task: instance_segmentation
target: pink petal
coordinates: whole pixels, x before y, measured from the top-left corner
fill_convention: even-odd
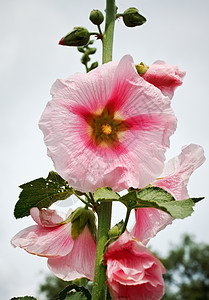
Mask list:
[[[71,236],[71,223],[67,223],[67,224],[50,227],[44,227],[37,225],[32,226],[25,229],[16,234],[11,241],[12,245],[15,247],[20,247],[32,254],[35,254],[41,256],[48,257],[55,256],[53,257],[63,256],[67,255],[71,250],[74,244],[74,241]]]
[[[204,163],[205,159],[203,148],[199,145],[191,144],[182,148],[182,152],[177,156],[167,162],[163,171],[162,175],[160,177],[163,179],[159,179],[154,182],[154,185],[163,188],[173,195],[176,200],[180,200],[185,199],[189,197],[187,189],[187,185],[190,177],[193,172]]]
[[[185,73],[184,71],[180,71],[176,65],[172,66],[162,61],[156,61],[155,63],[150,66],[146,72],[142,75],[143,79],[144,79],[158,88],[162,91],[162,93],[172,99],[175,89],[182,84]]]
[[[113,299],[141,299],[148,300],[152,299],[154,300],[161,299],[164,293],[164,284],[162,274],[165,273],[165,269],[159,260],[140,242],[132,237],[128,232],[124,232],[116,241],[109,246],[105,254],[105,262],[107,265],[107,276],[109,289]]]
[[[165,151],[169,144],[169,137],[175,131],[176,121],[168,99],[156,88],[137,75],[131,56],[125,56],[118,64],[111,62],[100,67],[86,74],[79,74],[72,76],[66,80],[58,80],[52,88],[53,100],[49,102],[40,120],[40,127],[44,133],[49,155],[52,159],[59,174],[69,182],[75,189],[94,192],[99,187],[108,186],[118,191],[131,187],[144,187],[156,178],[162,171]],[[126,130],[115,147],[101,147],[93,143],[89,135],[86,119],[88,115],[104,109],[107,105],[116,112],[117,116],[126,121],[130,128]]]
[[[174,196],[176,200],[181,200],[189,198],[187,190],[187,186],[189,179],[191,175],[205,160],[203,149],[201,146],[192,144],[191,145],[183,147],[181,154],[167,162],[165,165],[164,171],[160,177],[164,177],[156,180],[153,185],[163,188]],[[162,211],[152,208],[140,208],[135,211],[136,223],[131,233],[146,245],[150,239],[156,235],[159,231],[163,229],[174,220],[170,215]]]
[[[36,207],[34,207],[30,209],[30,212],[31,216],[36,223],[42,226],[47,227],[53,227],[56,225],[57,225],[65,220],[65,216],[63,213],[62,217],[60,212],[59,214],[54,210],[48,209],[44,209],[40,210]]]
[[[135,215],[136,223],[131,233],[134,236],[139,240],[145,245],[147,244],[149,240],[155,236],[158,232],[164,228],[169,224],[172,223],[173,219],[170,215],[160,210],[153,208],[141,208],[135,210]]]
[[[62,279],[67,281],[77,279],[75,278],[85,277],[93,281],[94,273],[94,266],[96,254],[96,244],[87,226],[86,226],[83,231],[74,241],[74,245],[72,250],[69,254],[64,257],[60,258],[48,258],[48,266],[51,271],[58,277]]]

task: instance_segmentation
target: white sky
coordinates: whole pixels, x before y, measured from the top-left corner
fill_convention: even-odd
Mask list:
[[[69,1],[65,0],[1,0],[0,20],[1,24],[0,29],[1,43],[0,52],[1,80],[1,155],[1,203],[0,218],[1,222],[0,233],[0,294],[2,299],[8,299],[13,296],[35,295],[35,291],[42,277],[41,272],[47,273],[46,260],[29,254],[22,250],[11,247],[9,242],[12,236],[27,226],[32,225],[32,221],[28,217],[17,221],[13,216],[13,210],[20,191],[19,185],[39,177],[46,177],[49,170],[53,169],[52,163],[47,156],[42,134],[38,128],[38,121],[45,106],[50,97],[49,91],[52,84],[57,78],[65,78],[76,72],[85,72],[84,68],[80,63],[80,54],[73,48],[58,46],[58,42],[62,36],[78,25],[87,27],[91,31],[95,31],[95,27],[88,21],[89,12],[95,8],[104,9],[106,1],[86,0]],[[171,139],[171,147],[166,156],[170,158],[180,153],[181,146],[192,143],[203,145],[208,158],[209,146],[208,134],[209,126],[209,61],[208,57],[209,49],[209,20],[208,16],[209,4],[208,0],[178,0],[174,1],[160,0],[142,0],[140,1],[128,1],[130,6],[138,7],[141,12],[148,20],[143,26],[131,29],[124,26],[122,20],[116,22],[115,39],[113,59],[118,61],[124,54],[131,54],[137,64],[142,61],[148,65],[159,59],[164,60],[170,64],[178,64],[181,69],[187,72],[183,85],[176,92],[172,103],[178,120],[178,127],[175,134]],[[192,216],[184,220],[176,221],[159,234],[150,244],[155,249],[162,253],[166,253],[170,242],[177,243],[183,233],[193,233],[197,241],[209,243],[208,230],[209,226],[208,183],[208,160],[192,177],[189,184],[189,194],[194,197],[203,196],[207,198],[197,205]],[[128,8],[126,0],[118,0],[116,4],[121,12]],[[101,62],[100,40],[95,43],[98,49],[96,57]],[[116,221],[122,217],[117,215],[114,219]]]

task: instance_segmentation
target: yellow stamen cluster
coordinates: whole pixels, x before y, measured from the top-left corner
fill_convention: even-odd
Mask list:
[[[102,132],[107,135],[111,134],[112,130],[112,128],[110,124],[102,124]]]

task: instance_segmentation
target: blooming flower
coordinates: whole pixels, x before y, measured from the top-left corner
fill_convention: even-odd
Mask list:
[[[185,72],[184,71],[180,71],[176,65],[172,66],[162,61],[159,60],[149,66],[148,70],[142,75],[143,79],[152,84],[161,90],[163,94],[167,96],[171,99],[173,97],[174,91],[177,87],[181,85],[183,81],[183,77],[185,76]]]
[[[168,161],[164,169],[160,179],[156,179],[153,184],[155,186],[161,187],[173,195],[176,200],[181,200],[189,198],[187,187],[188,182],[191,175],[198,167],[202,165],[205,160],[203,148],[198,145],[192,144],[182,148],[181,154]],[[153,208],[140,208],[135,211],[136,223],[131,233],[146,245],[150,238],[156,235],[156,233],[164,228],[173,221],[173,218],[168,214],[160,210]]]
[[[126,299],[130,300],[134,300],[138,299],[143,300],[160,300],[164,293],[164,282],[162,276],[166,271],[161,262],[153,255],[151,251],[135,238],[130,235],[126,230],[118,239],[107,248],[104,260],[107,265],[107,283],[112,297],[116,300]]]
[[[96,251],[96,244],[92,235],[89,230],[87,224],[80,235],[75,239],[72,238],[71,233],[71,223],[63,222],[64,218],[56,213],[56,211],[48,209],[46,210],[40,210],[34,206],[30,211],[32,217],[38,225],[31,226],[21,231],[14,236],[11,242],[14,247],[21,247],[29,253],[48,258],[48,268],[58,277],[67,281],[82,277],[86,277],[93,281],[94,271],[94,267]]]
[[[169,138],[176,128],[176,119],[171,108],[169,99],[163,96],[161,92],[138,75],[131,56],[126,56],[118,63],[110,62],[99,67],[86,74],[76,74],[65,80],[57,80],[51,88],[52,99],[47,105],[41,117],[39,125],[44,134],[48,154],[52,159],[58,173],[74,188],[81,191],[89,191],[94,192],[98,187],[108,186],[117,192],[132,187],[144,187],[152,181],[163,171],[164,153],[169,144]]]

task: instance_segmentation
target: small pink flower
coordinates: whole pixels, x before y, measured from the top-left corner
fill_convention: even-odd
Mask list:
[[[48,155],[52,158],[56,171],[74,188],[81,191],[89,191],[93,192],[100,187],[108,186],[117,192],[132,187],[144,187],[156,178],[162,172],[164,160],[164,153],[169,144],[169,139],[176,127],[176,119],[171,108],[169,99],[163,96],[161,92],[138,75],[131,56],[126,56],[118,63],[110,62],[99,67],[86,74],[76,74],[65,80],[57,80],[51,89],[52,99],[47,105],[40,119],[40,127],[44,134]]]
[[[152,254],[150,250],[143,245],[143,244],[133,237],[126,231],[116,240],[116,241],[109,246],[105,254],[105,264],[107,264],[107,283],[112,297],[116,300],[120,300],[125,299],[130,300],[134,300],[138,299],[143,300],[160,300],[164,293],[164,282],[162,276],[166,271],[161,262]]]
[[[40,210],[34,206],[30,212],[33,219],[38,224],[24,229],[14,236],[11,242],[14,247],[20,247],[32,254],[49,258],[48,259],[48,268],[58,277],[67,281],[82,277],[86,277],[93,281],[94,271],[94,267],[96,251],[96,244],[92,235],[89,230],[87,224],[80,235],[75,240],[71,236],[71,222],[61,224],[65,219],[56,213],[56,211],[48,209],[46,210]]]
[[[203,148],[199,145],[191,144],[191,145],[183,147],[180,155],[168,161],[165,165],[164,170],[159,179],[155,180],[153,184],[155,186],[161,187],[173,195],[176,200],[181,200],[189,198],[187,187],[188,182],[191,175],[196,169],[202,165],[205,160]],[[160,210],[153,208],[140,208],[135,211],[136,223],[131,233],[146,245],[150,239],[157,234],[157,232],[165,228],[168,224],[172,223],[173,219],[170,215]]]
[[[172,66],[164,62],[159,60],[152,64],[148,69],[143,75],[141,75],[146,81],[152,84],[161,90],[164,95],[170,97],[168,98],[172,99],[175,89],[182,84],[183,80],[183,76],[184,77],[186,73],[184,71],[180,71],[176,65]]]

